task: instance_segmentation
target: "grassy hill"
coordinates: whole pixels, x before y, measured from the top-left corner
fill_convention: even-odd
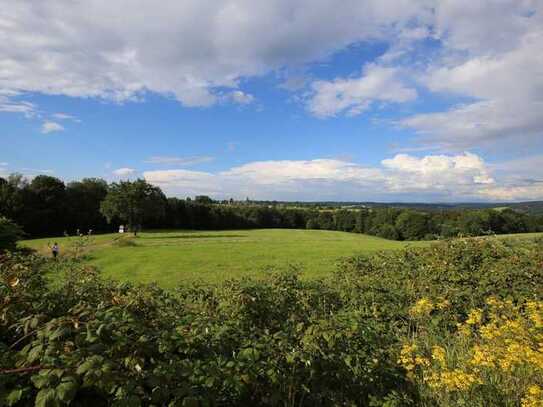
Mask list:
[[[322,276],[330,272],[339,258],[363,253],[414,246],[426,246],[428,242],[398,242],[365,235],[333,231],[307,230],[263,229],[257,230],[209,231],[180,231],[146,232],[133,239],[130,235],[106,234],[91,237],[84,249],[91,264],[98,266],[106,275],[117,279],[144,282],[156,282],[163,287],[172,287],[184,282],[199,280],[214,282],[236,277],[262,275],[268,270],[294,265],[302,268],[304,277],[308,278]],[[58,242],[62,252],[75,250],[80,239],[73,237],[51,238],[22,241],[22,245],[36,249],[44,254],[48,253],[48,244]]]

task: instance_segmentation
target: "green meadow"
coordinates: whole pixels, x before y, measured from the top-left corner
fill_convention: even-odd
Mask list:
[[[129,234],[106,234],[83,238],[84,246],[80,248],[89,264],[96,266],[102,271],[104,276],[126,281],[147,283],[155,282],[164,288],[171,288],[184,283],[201,281],[209,283],[247,276],[262,276],[273,270],[296,267],[301,270],[303,278],[316,278],[328,275],[341,258],[358,254],[414,247],[428,246],[432,242],[424,241],[400,242],[362,234],[319,230],[267,229],[255,230],[191,231],[184,230],[143,232],[135,238]],[[22,241],[21,245],[35,249],[44,255],[49,255],[48,245],[58,241],[62,254],[73,254],[83,239],[77,237],[58,237]],[[526,239],[543,236],[540,232],[512,235],[502,235],[498,238]]]
[[[136,282],[157,282],[161,287],[170,288],[182,283],[195,281],[216,282],[232,278],[263,275],[271,270],[293,266],[301,269],[303,278],[321,277],[329,274],[340,258],[357,254],[415,246],[426,246],[429,242],[399,242],[366,235],[333,231],[311,230],[260,229],[254,230],[204,231],[172,231],[144,232],[134,238],[130,235],[108,234],[89,237],[83,250],[89,263],[100,268],[106,277]],[[44,254],[48,254],[48,245],[58,241],[63,254],[74,252],[81,238],[70,237],[23,240],[22,245],[33,248]]]

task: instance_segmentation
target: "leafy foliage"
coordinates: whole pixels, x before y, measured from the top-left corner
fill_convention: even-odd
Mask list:
[[[519,244],[488,239],[469,239],[441,243],[431,248],[345,259],[332,279],[316,281],[300,281],[296,269],[272,274],[264,280],[237,280],[214,286],[196,285],[182,287],[172,292],[149,285],[136,286],[104,280],[97,271],[74,259],[47,261],[39,257],[5,254],[0,261],[0,398],[6,405],[64,405],[68,403],[83,405],[178,405],[185,406],[224,405],[343,405],[388,406],[415,405],[423,401],[429,405],[444,404],[442,399],[424,389],[402,362],[402,346],[416,335],[433,331],[431,340],[443,344],[457,329],[457,321],[467,321],[473,308],[484,308],[489,297],[513,303],[540,300],[543,295],[543,254],[541,242]],[[496,402],[481,405],[512,405],[506,397]],[[54,273],[63,275],[52,284],[47,282],[48,275]],[[465,405],[473,405],[473,399],[464,398]]]
[[[150,220],[159,219],[164,216],[164,212],[166,199],[159,187],[152,186],[143,180],[137,180],[133,182],[129,181],[122,181],[110,185],[108,193],[100,205],[100,212],[110,221],[116,218],[123,222],[127,222],[129,227],[135,233],[141,226],[145,220]]]

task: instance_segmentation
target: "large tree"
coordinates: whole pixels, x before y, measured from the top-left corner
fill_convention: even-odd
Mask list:
[[[429,216],[421,212],[406,210],[401,213],[396,219],[395,226],[398,233],[403,240],[420,240],[431,233],[429,218]]]
[[[122,181],[118,183],[114,183],[110,185],[108,193],[102,202],[100,208],[101,213],[110,221],[117,219],[128,224],[129,227],[136,236],[138,230],[144,222],[150,222],[164,217],[166,203],[166,199],[160,188],[151,185],[144,180],[139,179],[135,181]]]
[[[107,229],[107,223],[105,218],[100,212],[100,204],[104,199],[108,192],[108,186],[105,180],[94,178],[85,178],[80,181],[71,182],[67,185],[66,192],[69,211],[69,229],[73,230],[78,229],[85,231],[91,229],[99,231]]]
[[[33,236],[60,235],[65,231],[67,216],[65,184],[58,178],[46,175],[37,175],[28,185],[22,184],[23,186],[19,191],[22,199],[23,207],[21,212],[14,219],[17,223],[21,224],[26,232]]]

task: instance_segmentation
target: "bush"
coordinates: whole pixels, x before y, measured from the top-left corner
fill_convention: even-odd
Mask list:
[[[24,234],[23,230],[16,224],[10,220],[4,217],[0,217],[0,251],[5,250],[14,250],[16,247],[16,242],[23,238]]]
[[[434,306],[426,299],[420,300],[413,308],[414,324],[417,328],[415,336],[403,345],[400,361],[412,379],[419,387],[424,399],[443,405],[505,405],[504,400],[508,405],[539,406],[543,400],[543,356],[541,339],[543,335],[543,301],[525,301],[516,305],[511,301],[503,301],[489,296],[484,307],[472,309],[466,318],[457,321],[457,328],[450,332],[432,328],[432,320],[443,317],[442,313],[450,313],[446,306],[437,306],[436,313],[429,315]],[[421,312],[420,303],[428,304],[424,308],[430,312]]]

